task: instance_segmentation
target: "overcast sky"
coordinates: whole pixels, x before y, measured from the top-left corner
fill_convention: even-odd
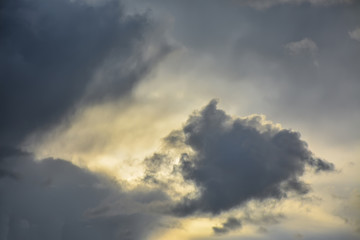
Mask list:
[[[53,240],[81,239],[168,240],[254,240],[286,239],[353,240],[360,238],[360,25],[360,2],[354,0],[124,0],[4,0],[0,5],[0,240],[46,239]]]

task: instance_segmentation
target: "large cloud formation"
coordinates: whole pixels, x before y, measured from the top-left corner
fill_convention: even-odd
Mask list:
[[[56,122],[73,108],[76,103],[81,100],[87,103],[112,97],[116,97],[125,93],[169,51],[169,45],[159,39],[154,45],[149,39],[154,27],[145,15],[126,15],[119,1],[103,1],[96,4],[91,4],[86,1],[56,0],[43,1],[39,0],[21,0],[17,1],[5,0],[0,3],[0,97],[0,145],[8,145],[17,144],[31,131],[42,129]],[[153,45],[149,52],[149,44]]]
[[[180,215],[186,215],[198,212],[218,214],[245,203],[250,200],[263,200],[271,198],[280,199],[285,197],[291,192],[298,194],[306,194],[309,190],[309,186],[299,179],[304,173],[307,166],[314,168],[316,172],[323,171],[330,171],[334,169],[333,164],[314,157],[308,148],[306,143],[300,139],[300,134],[290,130],[276,128],[270,123],[264,124],[261,117],[257,116],[242,119],[238,118],[233,118],[217,108],[217,101],[213,100],[200,112],[196,113],[190,117],[183,128],[183,138],[178,132],[165,139],[171,139],[171,144],[181,142],[192,149],[189,153],[184,153],[180,160],[179,170],[186,181],[193,181],[200,190],[200,196],[193,198],[186,198],[175,208],[175,212]]]
[[[154,203],[165,201],[166,195],[138,190],[127,192],[107,178],[78,167],[65,160],[48,158],[37,162],[31,154],[19,150],[20,143],[31,133],[47,129],[60,121],[78,107],[116,98],[125,94],[168,53],[170,47],[160,35],[154,37],[153,33],[156,29],[146,15],[126,15],[118,0],[103,1],[67,0],[21,0],[17,1],[5,0],[0,3],[0,178],[0,239],[16,240],[21,239],[91,239],[125,239],[132,240],[145,238],[158,222],[159,216],[149,209]]]
[[[18,150],[1,148],[0,165],[0,240],[24,240],[47,239],[51,240],[64,239],[88,239],[92,240],[109,239],[139,240],[146,238],[159,222],[160,216],[152,213],[148,208],[152,203],[164,201],[163,195],[157,193],[138,191],[127,193],[121,191],[118,185],[111,182],[106,177],[97,175],[74,165],[67,161],[59,159],[45,159],[39,162],[34,161],[31,155]]]

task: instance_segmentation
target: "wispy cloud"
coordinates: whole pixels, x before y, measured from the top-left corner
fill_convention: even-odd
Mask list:
[[[305,54],[309,54],[313,56],[317,53],[318,49],[318,47],[316,43],[312,40],[308,38],[304,38],[304,39],[286,44],[285,47],[289,52],[290,54],[294,55]]]

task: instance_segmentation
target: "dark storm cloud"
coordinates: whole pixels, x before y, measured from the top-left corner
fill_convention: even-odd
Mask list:
[[[129,240],[144,239],[150,231],[154,229],[159,221],[159,216],[146,211],[146,206],[154,202],[163,200],[163,194],[139,191],[125,193],[107,179],[80,168],[66,161],[58,159],[46,159],[39,162],[34,161],[29,154],[18,151],[0,159],[0,168],[2,173],[7,173],[0,175],[0,235],[1,239],[15,240],[26,239],[30,240],[39,239],[55,240],[60,239],[88,239],[92,240],[103,239],[125,239]]]
[[[217,102],[213,100],[200,112],[196,113],[190,117],[183,128],[183,133],[185,137],[185,144],[192,148],[194,153],[184,154],[181,159],[179,169],[185,180],[193,181],[200,190],[200,196],[194,199],[186,198],[174,208],[175,214],[186,215],[199,212],[217,214],[231,209],[252,200],[263,200],[271,198],[278,199],[285,198],[289,193],[293,192],[300,195],[305,194],[309,191],[309,186],[299,179],[303,175],[306,166],[312,167],[317,171],[331,171],[335,168],[332,164],[314,157],[308,148],[306,143],[300,139],[300,133],[285,129],[281,130],[261,122],[261,118],[255,116],[244,119],[234,119],[216,107]]]
[[[29,134],[38,130],[44,130],[66,117],[77,107],[114,99],[125,94],[171,50],[155,25],[144,15],[126,15],[119,1],[113,0],[91,3],[87,1],[55,0],[27,0],[11,1],[5,0],[0,3],[0,187],[0,239],[47,239],[51,240],[64,239],[124,239],[133,240],[146,238],[147,234],[157,226],[160,216],[151,211],[161,202],[167,201],[167,195],[160,191],[152,192],[141,189],[130,192],[123,192],[118,185],[105,177],[97,175],[60,159],[45,159],[37,162],[30,154],[19,150],[15,147]]]
[[[56,122],[73,108],[79,100],[86,103],[117,97],[125,93],[171,49],[161,38],[151,47],[149,40],[152,31],[157,30],[146,16],[138,15],[127,16],[118,1],[113,0],[91,5],[85,1],[55,0],[44,1],[40,0],[21,0],[17,1],[5,0],[0,3],[0,130],[0,145],[10,145],[19,143],[25,135],[35,130],[42,129]]]

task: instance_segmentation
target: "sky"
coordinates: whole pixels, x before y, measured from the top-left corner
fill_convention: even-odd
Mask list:
[[[2,0],[0,7],[0,240],[70,240],[74,239],[101,240],[289,240],[355,240],[360,238],[360,44],[360,2],[355,0],[49,0]]]

